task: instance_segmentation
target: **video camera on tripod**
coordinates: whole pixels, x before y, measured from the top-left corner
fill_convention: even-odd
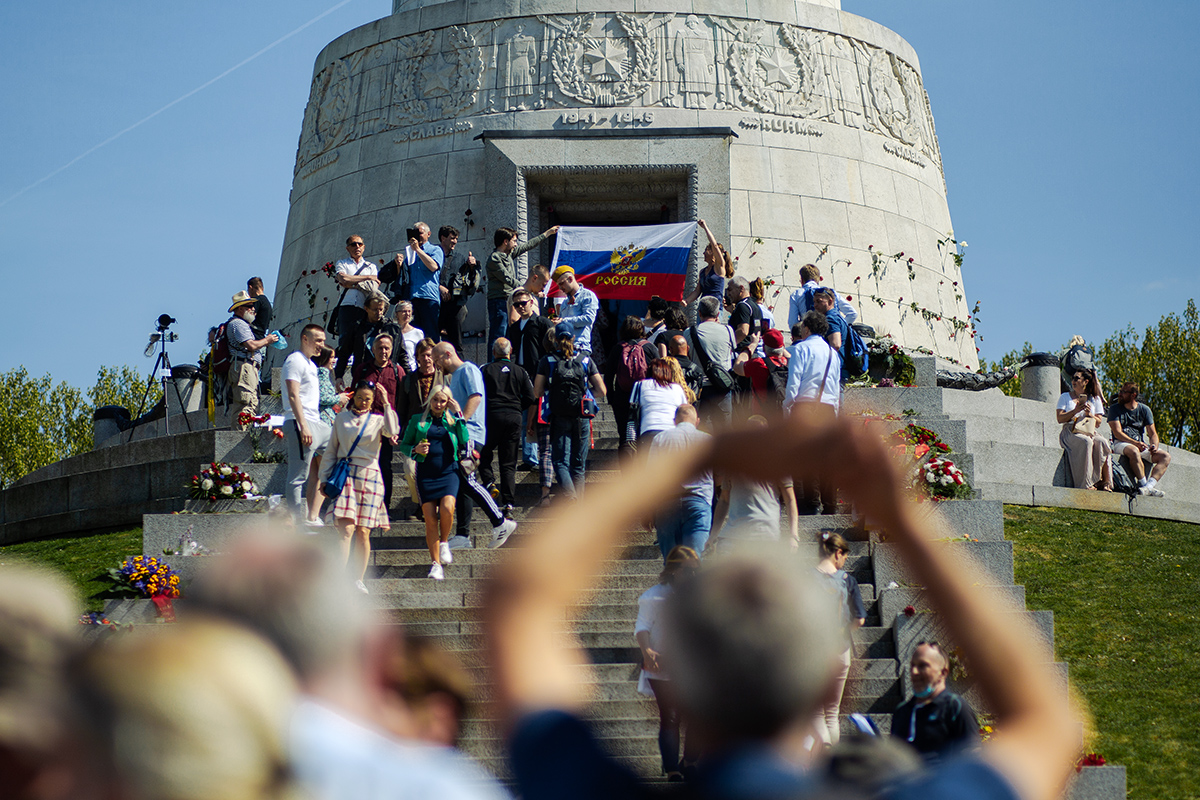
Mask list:
[[[149,342],[143,354],[149,358],[158,345],[159,352],[151,372],[135,419],[140,419],[145,407],[151,386],[157,381],[161,382],[164,408],[165,432],[170,435],[170,406],[166,401],[168,382],[174,390],[181,409],[185,406],[178,386],[172,379],[172,369],[167,350],[167,343],[178,341],[178,333],[167,329],[178,320],[165,313],[158,316],[156,323],[156,330],[149,337]],[[190,422],[184,412],[183,417],[188,430],[191,430]],[[133,436],[133,429],[131,429],[129,441]]]
[[[178,333],[173,331],[168,331],[168,328],[178,320],[164,313],[158,317],[156,325],[156,331],[149,336],[148,344],[144,352],[144,356],[148,358],[154,353],[156,346],[161,342],[165,347],[165,343],[178,341]]]

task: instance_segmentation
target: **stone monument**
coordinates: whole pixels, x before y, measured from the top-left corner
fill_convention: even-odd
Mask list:
[[[703,218],[737,261],[738,274],[772,280],[766,295],[781,328],[787,325],[789,292],[799,285],[799,267],[810,262],[859,310],[859,319],[910,348],[920,348],[973,369],[977,360],[950,219],[941,155],[916,55],[908,42],[878,24],[841,10],[840,0],[525,0],[455,0],[438,3],[395,0],[392,15],[341,35],[319,54],[301,130],[275,306],[287,336],[311,318],[321,322],[340,294],[330,279],[313,271],[343,255],[343,242],[351,232],[364,236],[371,259],[403,249],[406,228],[419,220],[460,229],[460,248],[486,259],[495,228],[509,225],[528,237],[555,225],[651,224]],[[519,263],[550,263],[549,244]],[[701,264],[697,247],[689,289]]]

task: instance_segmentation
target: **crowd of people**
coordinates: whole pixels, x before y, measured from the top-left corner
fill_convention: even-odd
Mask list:
[[[482,628],[491,704],[517,795],[525,799],[648,797],[655,792],[601,747],[585,710],[591,699],[583,652],[559,635],[643,519],[674,511],[680,489],[709,473],[762,485],[817,478],[835,483],[898,550],[974,673],[993,718],[995,734],[986,744],[970,740],[978,724],[965,700],[946,689],[949,661],[937,643],[921,642],[910,656],[914,698],[895,710],[890,741],[910,743],[920,755],[870,758],[851,771],[839,770],[835,703],[845,683],[849,641],[866,614],[844,569],[849,545],[834,534],[820,538],[818,566],[774,542],[732,543],[707,557],[690,544],[670,549],[661,581],[640,600],[636,639],[643,654],[644,682],[660,708],[663,765],[672,779],[687,779],[683,796],[730,798],[865,796],[884,798],[969,797],[1047,800],[1062,791],[1082,742],[1078,712],[1064,695],[1040,636],[981,589],[972,568],[913,509],[882,437],[815,401],[800,401],[790,414],[676,442],[672,458],[653,457],[669,430],[611,481],[549,511],[545,526],[507,553],[485,581]],[[345,577],[344,555],[321,539],[268,528],[244,537],[207,562],[178,605],[176,624],[82,642],[73,599],[57,579],[14,565],[0,567],[0,785],[14,798],[304,798],[328,800],[410,797],[488,798],[506,796],[498,782],[454,747],[462,732],[470,683],[462,669],[430,643],[407,639],[402,626],[373,615]],[[452,436],[472,436],[461,419],[451,424],[452,391],[444,383],[434,388],[426,435],[438,423]],[[394,411],[360,426],[397,430]],[[343,417],[330,440],[361,434]],[[351,403],[366,414],[376,395],[364,390]]]
[[[1062,790],[1080,746],[1078,712],[1060,690],[1040,637],[981,591],[971,566],[936,541],[912,506],[880,435],[837,415],[847,374],[848,308],[808,264],[789,305],[790,347],[763,302],[764,285],[743,279],[709,230],[694,324],[681,304],[653,298],[644,311],[599,325],[610,312],[566,265],[532,267],[520,286],[511,260],[557,230],[520,245],[515,231],[501,228],[487,263],[490,362],[477,366],[461,350],[462,300],[480,287],[474,255],[452,262],[458,232],[415,224],[407,248],[382,269],[364,259],[362,236],[347,239],[348,258],[338,262],[337,347],[320,324],[305,325],[283,365],[287,503],[299,524],[337,529],[333,540],[266,528],[209,561],[179,604],[179,622],[165,632],[104,636],[88,647],[73,635],[73,601],[55,578],[0,564],[0,783],[17,798],[299,798],[339,800],[403,797],[491,798],[507,795],[496,780],[456,749],[470,699],[470,677],[445,651],[370,613],[363,599],[371,533],[394,514],[392,456],[400,455],[409,496],[423,516],[432,580],[442,580],[478,504],[491,524],[491,547],[501,547],[513,533],[518,461],[537,470],[544,504],[556,479],[564,501],[547,511],[544,526],[502,557],[486,581],[482,622],[491,699],[518,797],[629,798],[653,792],[600,747],[587,714],[586,654],[559,635],[636,530],[651,520],[665,567],[658,582],[641,595],[634,635],[643,660],[639,687],[657,702],[663,774],[697,797],[1051,798]],[[849,773],[839,770],[840,704],[865,607],[856,580],[846,569],[851,546],[835,532],[820,534],[815,561],[803,558],[799,514],[836,513],[839,490],[871,526],[886,532],[967,659],[995,721],[996,737],[981,747],[974,710],[947,686],[951,663],[937,642],[920,642],[909,655],[913,696],[894,711],[889,741],[911,744]],[[276,342],[258,283],[234,298],[224,330],[230,353],[230,398],[253,411],[263,348]],[[1154,482],[1166,468],[1149,413],[1129,384],[1107,413],[1115,440]],[[616,478],[584,490],[593,419],[606,399],[617,417],[624,461]],[[1100,416],[1083,375],[1059,414]],[[1089,450],[1081,464],[1090,480],[1105,480]]]

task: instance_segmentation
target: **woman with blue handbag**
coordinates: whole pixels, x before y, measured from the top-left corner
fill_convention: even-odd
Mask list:
[[[400,431],[396,413],[387,399],[385,388],[368,380],[358,382],[348,406],[335,418],[325,455],[320,484],[322,493],[336,500],[333,513],[341,538],[342,551],[348,562],[354,552],[353,571],[357,576],[356,587],[364,593],[368,591],[363,581],[370,554],[370,532],[373,528],[390,526],[385,506],[383,486],[378,460],[383,437],[395,438]],[[384,414],[372,414],[371,409],[377,392],[384,394]]]
[[[428,394],[423,415],[411,417],[400,444],[400,451],[416,461],[416,482],[425,523],[426,539],[432,561],[429,577],[435,580],[444,580],[444,566],[453,560],[448,541],[453,526],[456,498],[459,492],[458,454],[471,445],[466,421],[459,416],[461,412],[447,385],[437,385]]]

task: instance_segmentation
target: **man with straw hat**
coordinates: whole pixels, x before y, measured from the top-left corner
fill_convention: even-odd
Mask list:
[[[278,334],[270,333],[259,339],[254,338],[252,326],[256,318],[255,308],[256,300],[245,291],[240,291],[233,296],[229,312],[233,315],[226,324],[225,331],[230,351],[229,390],[230,417],[235,430],[244,430],[247,426],[238,423],[238,415],[244,410],[254,415],[258,406],[258,390],[260,378],[260,370],[263,360],[262,348],[279,340]]]

